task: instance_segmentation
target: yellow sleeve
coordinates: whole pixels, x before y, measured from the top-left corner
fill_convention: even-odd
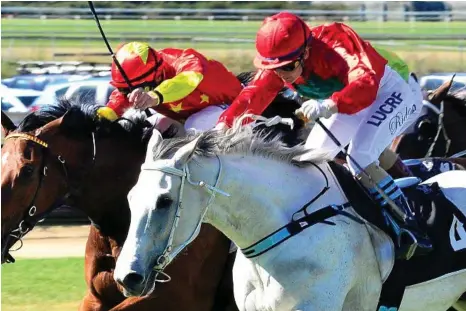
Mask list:
[[[163,96],[163,102],[174,102],[182,99],[187,96],[195,90],[201,82],[204,76],[201,73],[192,71],[185,71],[187,72],[182,72],[170,79],[164,81],[154,89],[158,92]]]

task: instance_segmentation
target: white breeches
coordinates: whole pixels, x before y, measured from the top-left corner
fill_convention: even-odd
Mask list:
[[[217,105],[213,106],[209,106],[193,114],[186,119],[184,126],[186,130],[190,129],[194,129],[200,131],[205,131],[214,128],[220,116],[228,106],[226,105]]]
[[[384,74],[381,80],[376,99],[372,105],[352,115],[338,113],[327,119],[321,119],[322,123],[333,133],[343,146],[349,145],[348,152],[359,164],[363,168],[376,161],[384,149],[391,143],[394,138],[405,131],[419,116],[422,106],[422,94],[420,86],[413,78],[409,76],[409,82],[404,81],[400,75],[386,65]],[[333,159],[341,151],[320,126],[316,125],[312,130],[305,144],[306,148],[321,150]],[[354,175],[361,171],[347,158],[349,167]]]

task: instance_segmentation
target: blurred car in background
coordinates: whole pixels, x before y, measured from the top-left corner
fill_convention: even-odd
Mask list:
[[[83,80],[92,76],[90,75],[66,74],[22,74],[10,78],[2,79],[2,83],[10,88],[25,89],[30,89],[38,91],[43,91],[48,84],[55,83],[61,83],[75,81]]]
[[[86,103],[92,103],[96,105],[106,105],[109,99],[111,94],[115,88],[109,84],[110,81],[108,77],[104,78],[94,78],[82,81],[76,83],[72,83],[66,92],[64,96],[67,99],[73,101],[78,101]]]
[[[35,111],[39,109],[42,105],[52,105],[56,104],[58,98],[63,97],[68,89],[73,83],[66,82],[68,83],[63,83],[51,84],[46,87],[39,97],[36,98],[30,107],[30,111]]]
[[[34,100],[40,96],[42,92],[40,91],[35,90],[31,89],[24,89],[12,88],[6,87],[8,88],[4,91],[20,100],[25,107],[30,107],[34,101]]]
[[[34,111],[45,105],[52,105],[56,104],[59,98],[64,98],[68,100],[89,103],[93,103],[96,105],[106,105],[112,92],[115,88],[109,84],[110,80],[109,77],[99,77],[95,78],[91,78],[86,80],[51,85],[47,87],[37,99],[33,103],[30,109]]]
[[[419,84],[420,82],[421,87],[427,91],[431,91],[436,89],[441,86],[445,82],[451,80],[452,76],[456,74],[451,89],[453,92],[466,87],[466,73],[459,73],[435,73],[424,76],[419,79]]]
[[[29,110],[28,109],[16,96],[12,94],[8,87],[7,87],[2,84],[0,87],[1,97],[1,110],[5,112],[25,113]]]

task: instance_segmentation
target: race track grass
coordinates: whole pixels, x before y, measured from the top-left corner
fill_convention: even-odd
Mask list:
[[[255,47],[253,42],[248,43],[232,42],[215,42],[215,38],[245,38],[253,40],[261,22],[257,21],[157,20],[106,20],[102,17],[102,25],[114,49],[128,38],[147,41],[156,48],[172,47],[183,48],[194,48],[224,63],[232,71],[236,73],[253,69],[252,62]],[[100,34],[93,20],[57,19],[9,19],[5,18],[1,20],[2,48],[2,77],[15,75],[16,60],[76,60],[110,62],[110,57],[89,58],[81,56],[61,57],[53,57],[54,53],[61,52],[73,53],[106,52],[105,44],[100,38]],[[466,71],[466,40],[431,40],[427,41],[411,40],[386,40],[384,41],[372,41],[374,45],[394,51],[405,59],[414,72],[421,74],[439,71]],[[429,34],[433,35],[464,34],[466,22],[385,22],[371,21],[367,22],[347,22],[361,34],[392,34],[396,35],[407,34],[414,36]],[[214,41],[186,41],[185,38],[202,38]],[[22,33],[26,33],[32,38],[26,39],[20,36],[16,38],[10,37]],[[310,21],[311,26],[323,21]],[[75,35],[77,38],[63,38]],[[179,37],[177,41],[172,40]]]
[[[1,311],[40,311],[77,310],[86,290],[86,285],[84,279],[84,258],[61,258],[59,259],[18,259],[15,264],[2,265],[1,287],[2,293]]]
[[[255,34],[262,21],[256,21],[184,20],[106,20],[102,18],[101,24],[107,34],[132,33],[140,34],[157,32],[162,33],[167,35],[181,33],[200,32],[212,35],[225,32],[234,33],[236,37],[247,37]],[[412,34],[416,35],[453,34],[463,34],[466,27],[466,22],[457,21],[451,22],[413,22],[391,21],[385,23],[376,21],[360,22],[352,22],[350,21],[346,23],[354,27],[354,29],[362,34],[372,33],[385,34]],[[47,19],[43,20],[35,19],[2,19],[1,23],[2,29],[2,34],[7,34],[22,31],[31,31],[39,33],[54,33],[66,32],[67,34],[80,33],[93,33],[97,36],[99,36],[94,20],[90,19]],[[321,24],[325,21],[312,21],[308,24],[313,25]]]

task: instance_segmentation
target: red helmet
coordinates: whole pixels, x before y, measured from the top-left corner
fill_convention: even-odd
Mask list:
[[[282,12],[265,19],[258,32],[256,38],[256,44],[257,54],[254,60],[254,65],[260,69],[270,69],[277,68],[292,62],[298,58],[303,52],[310,36],[310,30],[303,20],[297,16],[288,12]]]
[[[149,46],[148,44],[140,42],[132,42],[125,44],[117,51],[115,56],[129,80],[132,86],[138,85],[146,82],[150,82],[154,81],[159,65],[157,58],[156,51]],[[127,88],[128,86],[122,74],[115,63],[116,62],[112,62],[111,75],[112,79],[110,84],[117,88]]]

